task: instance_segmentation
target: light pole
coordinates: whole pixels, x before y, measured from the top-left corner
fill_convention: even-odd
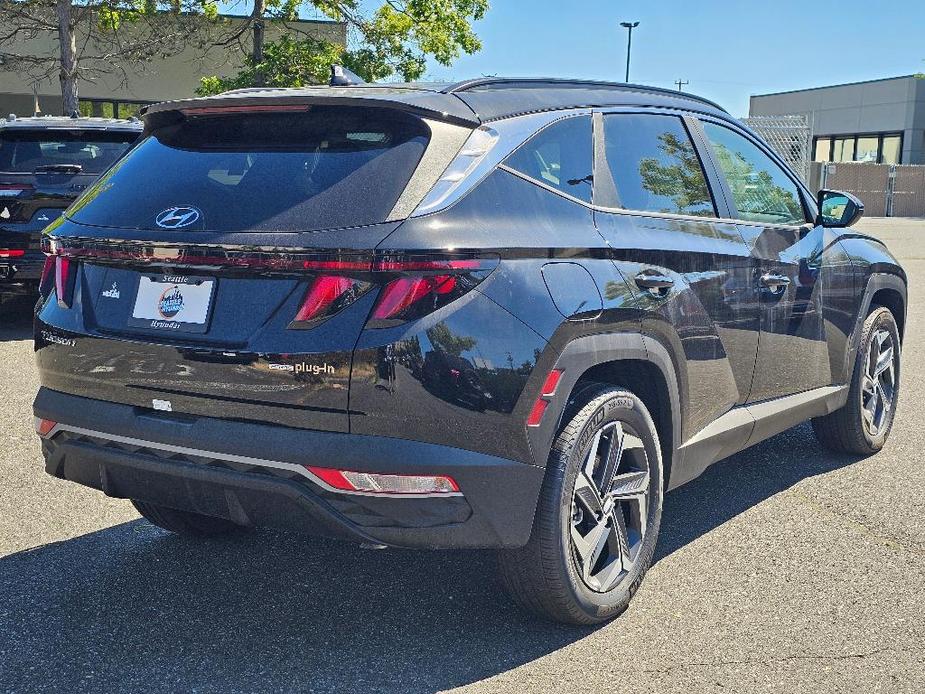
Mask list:
[[[626,65],[625,82],[629,83],[630,69],[630,61],[632,37],[632,30],[639,25],[638,21],[634,22],[621,22],[620,25],[628,30],[627,56],[626,61]]]

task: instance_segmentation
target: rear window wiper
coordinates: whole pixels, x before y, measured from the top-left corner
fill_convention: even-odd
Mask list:
[[[77,174],[81,173],[83,169],[80,164],[73,164],[64,163],[60,164],[56,164],[42,165],[38,166],[34,169],[34,173],[68,173]]]

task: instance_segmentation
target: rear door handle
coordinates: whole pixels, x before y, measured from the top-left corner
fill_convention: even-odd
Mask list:
[[[665,296],[670,288],[674,286],[674,280],[668,276],[656,271],[644,271],[635,276],[635,282],[637,286],[645,290],[654,296],[661,297]]]
[[[759,283],[762,288],[767,289],[774,294],[782,293],[791,283],[791,279],[788,277],[783,275],[772,273],[765,273],[759,278]]]

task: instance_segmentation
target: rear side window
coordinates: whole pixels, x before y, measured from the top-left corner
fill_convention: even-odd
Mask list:
[[[386,221],[428,146],[430,130],[421,119],[389,109],[318,106],[302,111],[198,116],[156,129],[72,208],[72,218],[82,224],[158,230],[158,220],[169,208],[192,207],[199,213],[186,228],[192,231],[235,232],[239,231],[296,232],[359,226]]]
[[[773,160],[751,141],[730,129],[710,122],[703,122],[704,130],[712,145],[717,162],[729,185],[737,212],[738,219],[769,224],[799,225],[806,222],[806,216],[801,203],[797,185]]]
[[[664,115],[613,114],[604,116],[605,151],[607,164],[615,185],[619,208],[664,213],[714,217],[716,213],[701,163],[682,120],[676,116]]]
[[[531,178],[566,194],[586,202],[591,203],[593,176],[593,139],[591,118],[587,116],[578,116],[564,119],[548,126],[519,148],[506,160],[505,165]]]
[[[0,132],[0,172],[8,173],[29,174],[43,171],[43,167],[52,167],[65,165],[80,166],[79,173],[100,174],[116,161],[138,137],[138,132],[120,132],[83,130],[39,129],[34,130],[9,128]]]

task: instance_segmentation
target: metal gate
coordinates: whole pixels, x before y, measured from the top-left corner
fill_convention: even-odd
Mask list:
[[[814,164],[812,179],[815,188],[824,188],[847,191],[859,197],[865,205],[865,215],[873,217],[885,216],[908,217],[925,217],[925,165],[898,165],[852,162],[843,163]]]
[[[782,157],[797,174],[805,181],[809,181],[809,166],[811,159],[811,129],[805,115],[775,115],[773,116],[754,116],[742,119],[743,123],[763,138],[778,155]]]

